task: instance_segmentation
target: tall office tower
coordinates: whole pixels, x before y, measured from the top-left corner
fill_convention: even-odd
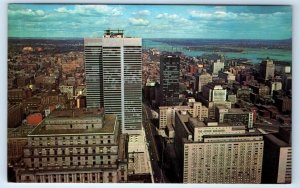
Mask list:
[[[218,75],[219,71],[224,71],[224,62],[218,59],[216,63],[215,61],[212,66],[212,74]]]
[[[178,166],[180,166],[179,173],[183,183],[254,183],[256,184],[261,183],[261,179],[264,143],[262,134],[256,130],[248,130],[245,125],[237,126],[233,126],[227,123],[219,124],[216,122],[203,122],[196,118],[192,118],[189,114],[183,111],[177,111],[175,115],[175,137],[174,142],[176,154],[179,163]]]
[[[106,114],[116,114],[120,121],[123,133],[135,134],[139,134],[142,128],[142,69],[141,50],[142,42],[141,38],[125,38],[122,30],[106,30],[103,38],[84,38],[86,73],[86,86],[87,94],[86,99],[87,103],[87,107],[104,107]]]
[[[97,107],[102,107],[104,106],[103,99],[103,74],[102,53],[102,49],[101,42],[102,44],[102,39],[98,38],[93,38],[95,39],[84,39],[84,57],[85,63],[86,85],[86,105],[88,108]]]
[[[31,132],[28,135],[28,144],[24,149],[24,153],[23,160],[16,169],[16,176],[17,182],[41,182],[45,183],[49,182],[74,183],[80,182],[97,183],[106,183],[127,182],[127,161],[126,144],[124,135],[120,134],[119,124],[116,115],[108,114],[104,114],[104,109],[83,109],[56,111],[52,112],[48,117]]]
[[[212,76],[208,73],[205,71],[203,71],[198,77],[197,79],[198,83],[198,92],[202,92],[203,87],[207,84],[211,82],[212,82]]]
[[[262,183],[273,183],[271,184],[280,183],[291,183],[292,175],[292,150],[290,137],[291,135],[291,127],[280,127],[278,133],[268,134],[264,135],[265,143],[263,166],[262,177]]]
[[[161,96],[162,94],[161,101],[161,106],[167,106],[178,105],[179,103],[179,87],[180,67],[180,57],[175,55],[162,55],[160,58],[160,76]]]
[[[273,64],[273,60],[267,59],[263,61],[262,61],[260,65],[260,71],[261,77],[265,80],[271,79],[274,78],[275,66],[275,64]]]

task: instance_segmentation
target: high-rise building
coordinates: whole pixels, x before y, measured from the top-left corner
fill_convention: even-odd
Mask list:
[[[218,75],[219,71],[224,71],[224,62],[218,59],[217,61],[213,63],[212,68],[212,74],[217,75]]]
[[[125,38],[122,30],[106,30],[103,38],[84,38],[85,56],[86,82],[86,99],[87,107],[105,107],[105,114],[116,114],[118,117],[122,126],[122,133],[137,134],[141,131],[142,125],[142,73],[141,50],[142,42],[141,38]]]
[[[197,89],[198,87],[198,92],[202,92],[203,87],[207,84],[211,82],[212,82],[212,76],[208,73],[205,71],[203,71],[197,78],[198,83],[197,87],[198,85]]]
[[[288,136],[287,136],[284,129],[280,127],[279,132],[280,133],[274,134],[268,134],[264,135],[265,142],[264,157],[263,164],[262,179],[262,183],[291,183],[292,175],[292,152],[291,143],[286,138],[290,137]],[[291,129],[288,131],[290,136],[291,133]]]
[[[168,54],[170,55],[162,55],[160,58],[160,79],[161,97],[161,106],[167,106],[178,105],[179,103],[179,87],[180,67],[180,58],[179,56]]]
[[[217,102],[226,101],[227,90],[222,87],[221,85],[210,84],[203,86],[203,95],[207,101]]]
[[[273,60],[267,59],[263,61],[262,62],[260,65],[260,71],[261,77],[265,80],[266,80],[274,78],[275,66],[275,64],[273,64]]]
[[[176,154],[178,162],[182,169],[179,169],[179,175],[182,179],[182,183],[254,183],[256,184],[261,183],[261,179],[264,143],[262,134],[256,130],[248,130],[245,125],[237,126],[233,126],[227,123],[219,124],[216,122],[203,122],[196,118],[192,118],[189,114],[183,111],[177,111],[175,115],[175,137],[174,142]]]
[[[44,121],[33,129],[27,136],[28,143],[24,148],[23,161],[19,163],[19,166],[15,168],[16,172],[16,182],[35,182],[70,183],[85,182],[92,183],[127,182],[127,158],[125,136],[120,133],[119,124],[116,115],[109,114],[105,114],[103,109],[89,108],[91,109],[61,110],[53,111]]]

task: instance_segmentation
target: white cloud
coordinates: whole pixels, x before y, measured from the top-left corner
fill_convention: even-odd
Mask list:
[[[184,24],[191,24],[191,21],[185,18],[181,17],[176,14],[175,14],[161,13],[163,14],[159,14],[155,17],[158,19],[164,19],[168,21],[173,23]]]
[[[140,10],[142,11],[134,12],[133,11],[133,15],[144,16],[148,16],[152,13],[148,10]]]
[[[25,9],[18,9],[16,10],[8,10],[9,15],[12,16],[39,16],[41,17],[45,15],[45,12],[43,10],[39,10]]]
[[[64,7],[60,7],[54,10],[57,12],[62,13],[68,13],[68,10]]]
[[[163,14],[158,14],[156,17],[156,18],[161,19],[161,18],[168,19],[175,19],[179,18],[179,16],[175,14],[161,13]]]
[[[236,13],[228,12],[226,12],[222,10],[218,10],[214,12],[210,12],[196,11],[194,10],[190,12],[191,17],[194,18],[203,18],[211,20],[213,19],[228,20],[232,20],[238,18],[238,17],[242,15],[240,15]]]
[[[145,26],[149,24],[149,22],[150,21],[139,18],[129,18],[129,20],[130,24],[135,25],[141,26]]]
[[[286,13],[281,12],[277,12],[270,14],[265,14],[245,13],[243,12],[239,13],[227,12],[223,10],[217,9],[216,11],[212,12],[207,12],[194,10],[190,12],[190,15],[192,19],[196,19],[200,18],[203,20],[220,20],[218,21],[227,20],[234,20],[247,21],[251,21],[259,19],[265,19],[275,17],[279,17],[284,15]]]
[[[73,14],[90,15],[101,14],[109,16],[118,16],[122,15],[122,12],[120,8],[113,8],[106,5],[75,5],[74,9],[66,9],[65,7],[61,7],[54,10],[57,12],[62,13]]]

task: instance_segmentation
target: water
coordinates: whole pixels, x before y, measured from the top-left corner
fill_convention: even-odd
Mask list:
[[[274,60],[292,62],[292,51],[287,46],[291,45],[288,40],[280,41],[267,41],[253,40],[249,41],[243,40],[229,40],[207,39],[143,39],[143,49],[155,48],[161,51],[179,51],[183,53],[188,56],[194,57],[209,53],[215,53],[211,51],[194,50],[190,49],[191,50],[184,48],[187,46],[199,46],[204,45],[215,46],[227,44],[235,46],[243,45],[242,46],[243,52],[216,52],[222,54],[227,58],[244,58],[248,59],[251,63],[260,63],[262,58],[263,59],[268,57]],[[281,45],[286,47],[283,49],[271,49],[270,47],[277,45]],[[261,47],[257,47],[259,43]],[[245,46],[245,41],[247,43]]]

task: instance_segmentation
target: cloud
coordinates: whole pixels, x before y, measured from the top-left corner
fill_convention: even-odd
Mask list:
[[[39,17],[45,16],[45,12],[43,10],[39,10],[25,9],[18,9],[14,10],[10,9],[8,11],[9,16],[41,16]]]
[[[133,25],[142,26],[147,26],[149,23],[149,21],[144,19],[138,18],[129,18],[129,23]]]
[[[179,18],[179,16],[175,14],[161,13],[162,14],[158,14],[156,17],[156,18],[161,19],[163,18],[168,19],[175,19]]]
[[[133,11],[133,15],[142,16],[148,16],[152,13],[148,10],[140,10],[142,11],[134,12]]]
[[[159,14],[155,17],[158,19],[164,19],[168,21],[168,22],[182,24],[191,24],[190,20],[187,19],[179,16],[177,14],[173,14],[164,13],[160,14]]]
[[[70,14],[77,14],[85,16],[99,15],[100,14],[110,16],[118,16],[122,15],[122,13],[121,9],[116,7],[116,8],[105,5],[75,5],[73,9],[68,9],[64,7],[60,7],[54,10],[59,13]]]
[[[193,11],[190,12],[191,17],[194,18],[202,18],[212,20],[218,19],[221,20],[232,20],[237,18],[238,16],[238,14],[236,13],[221,11],[223,10],[218,10],[214,12],[206,12],[193,10]]]

